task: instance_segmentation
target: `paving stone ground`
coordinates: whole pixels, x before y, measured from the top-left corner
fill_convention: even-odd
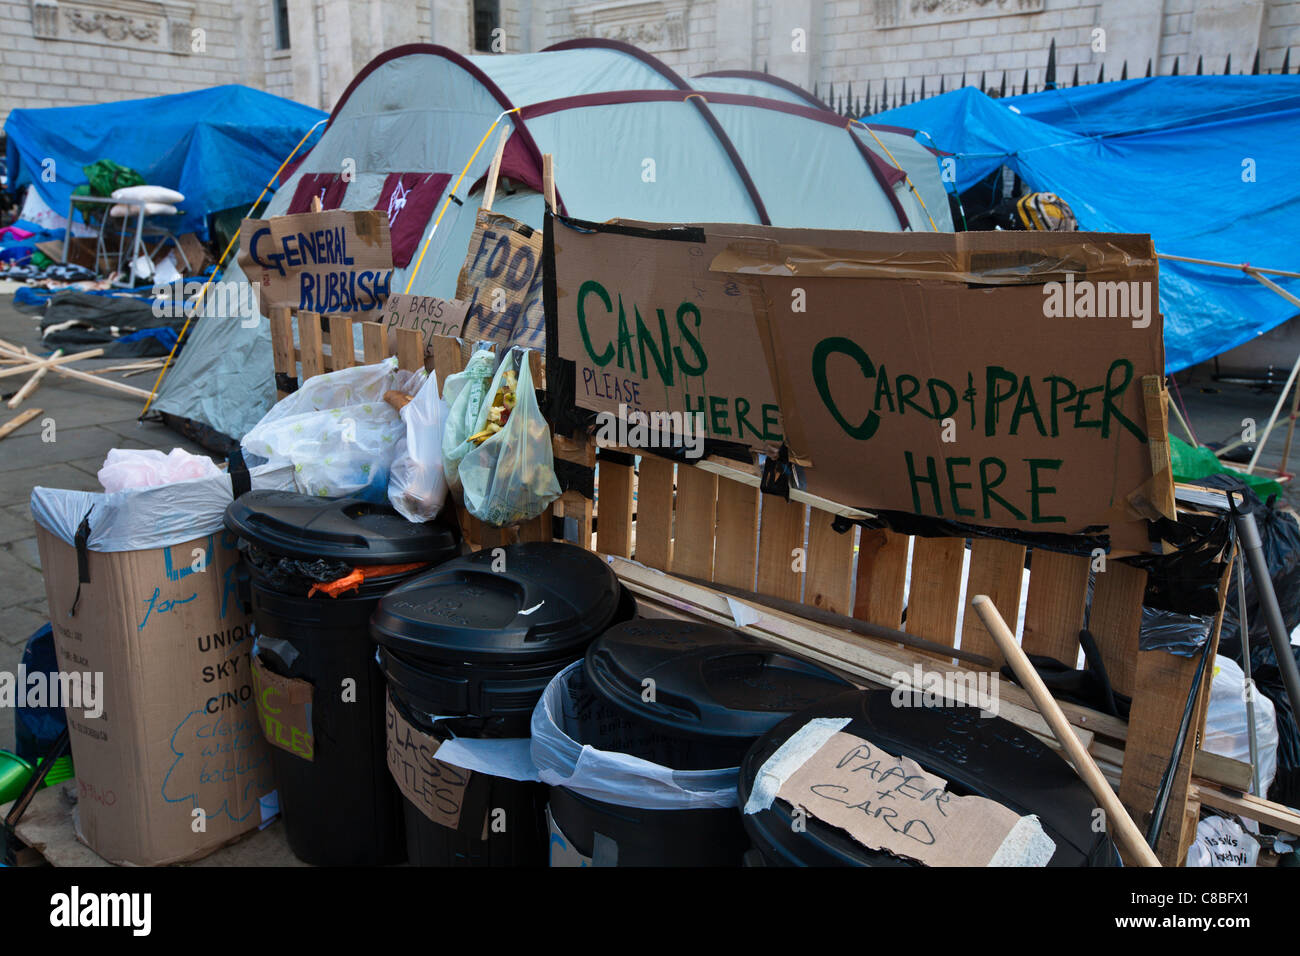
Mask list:
[[[160,424],[136,422],[143,402],[94,385],[48,374],[36,391],[15,411],[0,404],[0,423],[28,407],[42,409],[38,417],[0,441],[0,671],[15,673],[27,638],[48,620],[47,601],[29,505],[32,488],[38,486],[102,491],[96,476],[109,449],[116,447],[170,449],[176,446],[200,454],[204,450]],[[0,339],[44,355],[37,318],[14,310],[11,295],[0,296]],[[14,748],[14,716],[12,708],[0,708],[0,749]],[[6,399],[23,384],[23,375],[0,378],[0,395]],[[156,371],[121,379],[130,385],[151,388]],[[103,359],[77,363],[87,370],[125,363],[123,359]]]

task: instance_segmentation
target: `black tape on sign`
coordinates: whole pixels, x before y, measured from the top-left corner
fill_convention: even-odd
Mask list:
[[[634,467],[635,463],[635,456],[630,454],[606,448],[599,448],[597,454],[598,462]]]
[[[594,484],[595,472],[593,468],[556,458],[553,462],[557,480],[563,492],[572,490],[578,492],[588,499],[594,498],[595,489]]]
[[[768,457],[764,462],[761,475],[760,490],[762,494],[772,494],[788,500],[793,472],[793,467],[788,457],[788,447],[782,445],[776,458]]]
[[[275,372],[275,385],[277,390],[289,394],[297,391],[299,387],[297,376],[291,376],[286,373],[280,372]]]
[[[88,511],[81,521],[74,538],[77,553],[78,575],[78,586],[69,613],[69,617],[75,617],[82,584],[90,582],[88,551],[88,539],[91,531]]]

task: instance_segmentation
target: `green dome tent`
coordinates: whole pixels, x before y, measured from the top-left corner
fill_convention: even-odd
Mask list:
[[[365,66],[342,95],[319,141],[278,190],[265,215],[305,211],[312,195],[324,195],[326,208],[388,208],[392,222],[394,191],[423,190],[424,203],[410,203],[397,214],[417,217],[420,240],[476,148],[497,118],[511,126],[493,210],[540,228],[543,216],[541,154],[554,155],[557,199],[563,213],[592,221],[622,218],[662,222],[718,222],[860,230],[953,229],[936,159],[904,129],[851,124],[802,90],[761,74],[719,73],[687,81],[649,54],[617,41],[586,39],[565,42],[536,54],[464,57],[438,45],[416,44],[391,49]],[[192,326],[185,349],[165,377],[152,407],[172,422],[239,439],[274,402],[272,355],[267,321],[240,321],[218,298],[205,301],[204,316]],[[448,204],[410,291],[451,298],[465,257],[492,151],[483,147],[467,169],[456,201]],[[396,252],[392,289],[405,290],[415,259]],[[222,278],[227,282],[244,280],[233,263]]]

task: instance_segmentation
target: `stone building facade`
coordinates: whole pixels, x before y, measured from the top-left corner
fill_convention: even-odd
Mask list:
[[[1050,42],[1056,41],[1058,78],[1068,81],[1077,67],[1083,80],[1118,77],[1126,64],[1130,76],[1143,75],[1149,60],[1155,73],[1193,72],[1199,58],[1208,73],[1222,73],[1229,56],[1233,72],[1250,71],[1257,53],[1262,71],[1277,71],[1295,47],[1294,69],[1300,69],[1300,0],[530,0],[206,0],[0,0],[0,122],[11,108],[82,104],[180,91],[236,81],[329,110],[360,67],[381,51],[403,43],[432,41],[462,52],[530,52],[575,36],[623,39],[654,53],[685,76],[717,69],[765,70],[810,89],[842,91],[850,83],[856,97],[881,89],[915,91],[924,78],[929,93],[984,76],[991,87],[1006,73],[1011,87],[1042,84]]]

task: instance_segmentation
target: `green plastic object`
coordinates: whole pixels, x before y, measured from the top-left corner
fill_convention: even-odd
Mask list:
[[[1245,482],[1261,500],[1267,501],[1270,496],[1282,496],[1282,488],[1276,481],[1259,475],[1250,474],[1224,466],[1208,448],[1194,448],[1184,441],[1170,434],[1172,468],[1175,481],[1187,481],[1220,473],[1231,474]]]
[[[0,804],[5,804],[17,798],[34,772],[33,766],[22,758],[8,751],[0,750]]]
[[[145,184],[144,178],[136,171],[107,159],[102,159],[83,167],[93,195],[104,197],[109,197],[116,189]]]

